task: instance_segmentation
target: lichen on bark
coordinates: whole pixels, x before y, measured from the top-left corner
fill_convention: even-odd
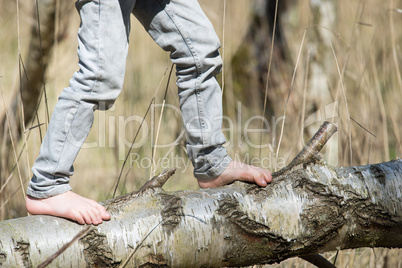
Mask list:
[[[121,260],[115,260],[114,255],[112,250],[109,246],[109,244],[107,240],[106,235],[100,233],[94,229],[91,229],[85,236],[80,239],[80,242],[84,247],[83,251],[87,265],[87,267],[94,267],[92,266],[101,267],[119,267]]]

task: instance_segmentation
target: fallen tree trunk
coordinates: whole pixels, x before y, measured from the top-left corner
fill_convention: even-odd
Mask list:
[[[402,247],[402,159],[374,165],[335,169],[323,164],[310,165],[304,168],[296,168],[278,177],[267,188],[260,188],[254,185],[238,183],[220,188],[194,191],[165,192],[161,187],[167,175],[144,185],[140,191],[104,202],[112,215],[111,220],[89,230],[50,264],[56,267],[82,267],[87,266],[116,267],[128,260],[128,267],[150,267],[154,265],[165,267],[208,267],[241,266],[279,262],[290,257],[339,249],[366,247]],[[46,216],[32,216],[0,222],[0,264],[9,267],[18,266],[35,267],[68,242],[85,227],[63,219]]]

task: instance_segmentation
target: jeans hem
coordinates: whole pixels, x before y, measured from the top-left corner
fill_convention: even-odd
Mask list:
[[[221,175],[223,172],[228,166],[232,160],[232,159],[230,156],[226,155],[219,164],[216,165],[210,168],[207,172],[203,173],[196,173],[195,171],[194,175],[198,181],[203,182],[207,182],[212,180]]]
[[[54,185],[52,189],[43,192],[39,191],[33,189],[29,186],[26,194],[29,196],[40,199],[44,199],[49,198],[54,196],[59,195],[72,190],[71,186],[69,184],[65,184],[63,185]]]

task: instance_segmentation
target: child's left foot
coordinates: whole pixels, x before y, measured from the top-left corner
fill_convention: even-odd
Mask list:
[[[70,191],[44,199],[39,199],[28,196],[26,198],[26,209],[30,214],[43,215],[49,215],[67,218],[82,224],[89,224],[98,225],[104,220],[109,220],[111,216],[106,210],[105,207],[93,200],[81,196]]]

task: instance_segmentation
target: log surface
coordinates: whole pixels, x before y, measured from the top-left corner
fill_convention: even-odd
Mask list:
[[[128,263],[128,267],[149,267],[153,265],[164,267],[208,267],[241,266],[279,262],[290,257],[339,249],[366,247],[402,247],[402,159],[374,165],[335,169],[324,164],[317,164],[290,171],[278,177],[266,188],[238,182],[221,188],[192,191],[167,192],[155,186],[106,202],[113,219],[93,228],[87,234],[76,242],[51,263],[50,267],[118,267],[136,250]],[[32,216],[0,222],[0,265],[7,267],[36,267],[70,240],[85,227],[63,219],[47,216]]]

